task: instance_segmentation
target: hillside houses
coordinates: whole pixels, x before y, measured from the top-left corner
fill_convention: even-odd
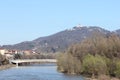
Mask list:
[[[4,56],[8,59],[14,59],[15,54],[26,55],[36,54],[35,53],[35,52],[31,50],[23,50],[25,51],[19,50],[10,50],[2,48],[0,48],[0,54]]]

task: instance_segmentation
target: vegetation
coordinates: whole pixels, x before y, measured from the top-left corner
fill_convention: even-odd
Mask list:
[[[75,44],[69,47],[64,54],[59,54],[58,58],[58,70],[65,73],[84,74],[87,75],[91,75],[93,78],[94,76],[107,75],[117,77],[119,77],[120,79],[120,37],[114,34],[107,35],[107,36],[100,34],[96,34],[90,38],[87,39],[81,42],[82,43]]]
[[[16,54],[14,55],[14,59],[55,59],[56,57],[56,55],[52,53],[46,54],[48,53],[44,53],[42,54],[33,54],[29,55],[23,54]]]
[[[5,65],[9,63],[9,61],[5,58],[6,57],[0,54],[0,66],[3,65]]]
[[[120,61],[117,61],[116,64],[115,75],[120,78]]]
[[[90,54],[89,54],[86,56],[85,57],[83,60],[83,65],[82,63],[83,67],[83,71],[86,73],[92,74],[93,77],[96,73],[98,75],[99,74],[107,74],[107,67],[106,62],[103,57],[102,57],[99,55],[94,56]]]

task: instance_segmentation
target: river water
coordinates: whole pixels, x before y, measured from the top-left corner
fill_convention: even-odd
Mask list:
[[[15,67],[5,70],[0,71],[0,80],[84,80],[82,76],[73,75],[69,75],[61,73],[60,74],[57,70],[57,66],[54,64],[47,64],[43,63],[45,64],[36,64],[28,66],[25,66]]]

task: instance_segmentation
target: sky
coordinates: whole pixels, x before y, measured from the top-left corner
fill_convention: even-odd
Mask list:
[[[120,29],[120,0],[0,0],[0,45],[4,45],[13,44],[19,43],[23,41],[30,41],[40,37],[47,36],[51,35],[60,31],[71,28],[79,24],[80,24],[84,26],[99,26],[102,28],[112,31],[119,29]]]

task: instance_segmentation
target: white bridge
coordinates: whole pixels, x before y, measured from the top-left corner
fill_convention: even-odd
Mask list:
[[[11,60],[8,62],[13,63],[15,63],[17,67],[19,64],[20,63],[26,63],[37,62],[41,62],[52,63],[56,63],[58,61],[55,59],[19,59],[15,60]]]

